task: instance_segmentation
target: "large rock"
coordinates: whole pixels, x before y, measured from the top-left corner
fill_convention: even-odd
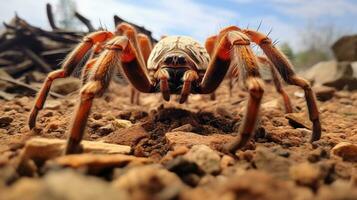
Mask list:
[[[85,199],[89,200],[102,199],[122,199],[124,200],[128,198],[125,192],[113,188],[105,181],[98,178],[86,176],[65,169],[64,171],[54,172],[47,175],[42,179],[34,179],[24,178],[17,182],[9,188],[6,189],[0,193],[0,199],[16,200],[20,199],[33,200],[57,200],[61,199],[70,200],[78,200]]]
[[[37,138],[33,138],[26,142],[25,146],[18,161],[17,167],[20,174],[25,175],[31,176],[35,174],[37,169],[35,164],[41,165],[47,160],[52,159],[58,157],[62,155],[64,151],[66,143],[66,140],[57,139]],[[130,146],[111,144],[100,142],[86,141],[82,141],[83,153],[104,154],[129,154],[131,150]]]
[[[27,159],[33,159],[33,158],[46,160],[47,159],[51,159],[59,156],[63,154],[66,143],[66,140],[58,139],[37,138],[33,138],[26,142],[24,150],[22,156]],[[113,144],[110,144],[102,142],[86,141],[82,141],[83,151],[85,153],[113,154],[129,154],[131,150],[129,146]]]
[[[357,63],[355,62],[349,63],[351,62],[345,62],[329,61],[325,61],[317,64],[310,68],[304,75],[304,77],[311,81],[316,85],[323,85],[336,88],[337,89],[341,89],[346,88],[350,90],[357,89]]]
[[[332,49],[335,56],[338,61],[357,61],[357,35],[352,35],[350,36],[345,36],[341,38],[333,44]]]
[[[97,174],[105,170],[111,169],[119,167],[124,167],[128,165],[133,166],[138,166],[146,164],[150,164],[152,162],[150,159],[120,154],[109,155],[103,154],[76,154],[72,155],[68,155],[59,157],[53,160],[47,161],[47,167],[55,166],[56,167],[68,167],[77,169],[80,168],[85,168],[89,174]]]
[[[181,190],[185,188],[185,186],[177,176],[173,173],[165,169],[158,165],[149,165],[145,166],[139,167],[134,167],[124,174],[117,179],[112,182],[112,187],[129,192],[130,199],[157,200],[161,200],[178,199],[178,196]]]

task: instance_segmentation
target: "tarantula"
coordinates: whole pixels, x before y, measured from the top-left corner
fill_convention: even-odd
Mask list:
[[[119,68],[134,88],[140,92],[147,93],[156,93],[161,92],[164,99],[168,101],[172,93],[180,95],[179,102],[182,103],[186,101],[190,93],[199,94],[208,94],[214,92],[221,83],[229,69],[239,78],[248,92],[249,96],[245,117],[240,127],[238,136],[231,144],[227,144],[223,149],[232,153],[241,148],[248,142],[254,130],[262,97],[264,92],[264,84],[258,72],[258,61],[270,64],[273,71],[273,75],[278,91],[282,94],[287,112],[293,111],[288,97],[282,89],[276,70],[287,83],[301,87],[304,91],[310,118],[313,124],[311,142],[319,139],[321,135],[321,126],[315,96],[308,82],[296,75],[289,60],[272,43],[271,39],[259,32],[232,26],[224,28],[216,35],[208,38],[205,43],[205,47],[190,37],[184,36],[168,36],[160,40],[153,48],[148,37],[142,34],[138,34],[132,26],[126,23],[122,23],[117,26],[116,32],[100,31],[89,34],[83,40],[65,59],[61,69],[51,72],[47,77],[31,111],[29,119],[29,125],[30,129],[34,128],[38,112],[42,109],[53,80],[70,76],[74,69],[90,51],[99,53],[99,57],[91,58],[84,67],[83,72],[84,85],[81,90],[79,104],[69,131],[69,137],[65,153],[70,154],[80,152],[80,146],[94,97],[102,95],[108,86],[115,68]],[[251,42],[256,43],[263,51],[268,58],[256,57],[251,48]]]

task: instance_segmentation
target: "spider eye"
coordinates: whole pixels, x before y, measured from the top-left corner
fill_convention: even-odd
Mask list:
[[[182,56],[178,57],[177,63],[180,65],[182,65],[186,64],[186,58]]]
[[[171,56],[169,56],[165,58],[164,62],[167,66],[168,65],[172,64],[173,60],[173,57]]]

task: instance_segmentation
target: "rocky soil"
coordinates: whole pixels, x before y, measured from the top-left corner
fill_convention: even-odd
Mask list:
[[[175,98],[166,104],[158,94],[142,94],[139,106],[129,104],[130,87],[113,84],[102,98],[96,99],[89,119],[83,147],[85,153],[71,156],[61,156],[69,125],[78,100],[78,92],[74,92],[61,99],[49,98],[44,109],[39,113],[36,130],[30,131],[27,126],[27,118],[34,99],[30,96],[18,96],[10,100],[0,100],[0,199],[66,199],[70,200],[87,199],[230,199],[357,199],[357,92],[337,91],[331,88],[321,87],[314,88],[318,95],[323,131],[322,139],[312,144],[308,143],[311,133],[302,91],[292,86],[286,87],[293,104],[295,113],[285,115],[281,98],[268,83],[261,109],[260,122],[257,126],[255,135],[245,149],[233,155],[225,155],[219,151],[222,145],[233,140],[242,121],[246,103],[247,94],[236,87],[230,99],[225,83],[217,92],[217,100],[211,101],[208,96],[192,95],[187,103],[181,105],[175,102]],[[39,137],[48,139],[35,139]]]

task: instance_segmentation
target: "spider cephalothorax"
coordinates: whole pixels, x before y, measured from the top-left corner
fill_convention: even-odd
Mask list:
[[[156,85],[156,92],[162,92],[164,99],[168,101],[170,98],[170,94],[181,94],[180,103],[185,102],[190,92],[191,93],[198,93],[199,82],[202,78],[208,66],[210,59],[209,55],[204,47],[200,43],[189,37],[185,36],[168,36],[158,42],[154,48],[148,59],[147,66],[149,73],[153,78]]]
[[[232,76],[238,77],[249,94],[245,118],[241,125],[237,139],[227,146],[225,150],[232,152],[243,147],[249,140],[254,130],[258,115],[259,108],[264,91],[264,84],[259,75],[259,63],[264,63],[270,67],[277,91],[282,95],[287,113],[292,111],[289,98],[281,86],[279,74],[287,83],[301,87],[304,91],[313,131],[311,141],[319,140],[321,133],[321,128],[318,109],[316,103],[315,96],[308,82],[296,75],[289,60],[273,45],[271,40],[264,34],[251,30],[243,30],[235,26],[230,26],[221,30],[218,35],[210,37],[206,40],[205,47],[190,37],[184,36],[168,36],[159,41],[153,48],[148,37],[142,34],[137,34],[135,29],[128,24],[124,23],[118,25],[115,33],[100,31],[89,34],[66,58],[61,69],[50,73],[36,99],[35,104],[30,114],[29,123],[30,128],[34,128],[38,111],[42,109],[51,85],[54,79],[67,77],[71,74],[77,65],[83,61],[85,55],[90,54],[89,58],[84,67],[82,75],[84,84],[80,94],[80,101],[70,129],[69,138],[66,150],[67,154],[78,152],[94,97],[101,95],[108,86],[114,69],[119,69],[135,89],[141,92],[148,93],[161,92],[165,100],[169,100],[172,93],[180,95],[180,103],[186,102],[189,93],[206,94],[214,92],[228,73]],[[251,42],[256,43],[268,57],[255,56],[250,46]]]

